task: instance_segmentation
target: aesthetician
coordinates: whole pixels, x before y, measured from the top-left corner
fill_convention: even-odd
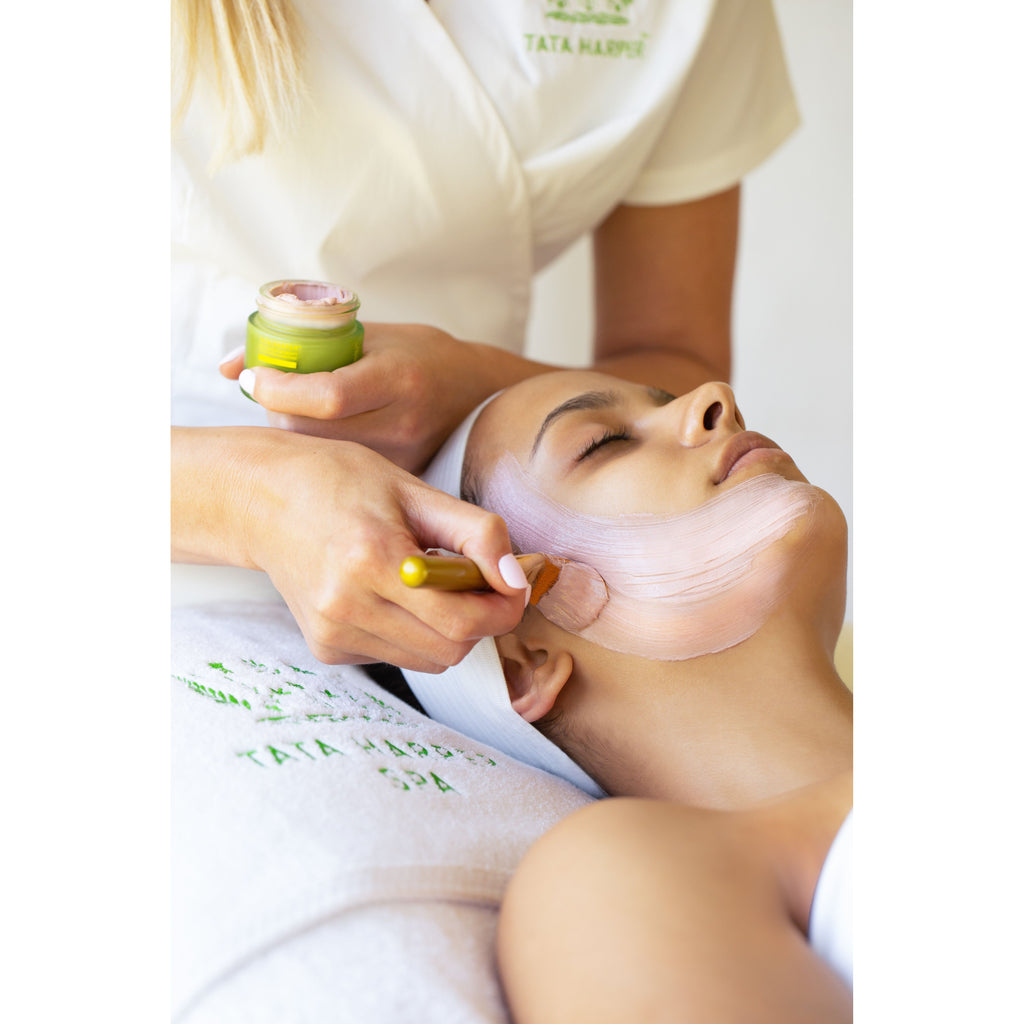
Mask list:
[[[553,367],[522,356],[533,276],[585,233],[593,236],[595,303],[594,368],[679,394],[730,374],[730,323],[741,179],[787,137],[799,121],[770,0],[240,0],[174,0],[180,112],[173,143],[173,340],[172,553],[179,560],[264,569],[286,600],[316,657],[330,663],[380,661],[431,672],[461,660],[479,636],[508,632],[521,615],[525,582],[500,519],[434,490],[413,477],[470,409],[495,390]],[[357,291],[366,328],[363,359],[334,372],[299,375],[262,366],[244,372],[251,403],[238,390],[245,326],[260,284],[289,276],[329,281]],[[406,589],[394,570],[404,557],[431,545],[461,551],[478,560],[495,593],[457,595]]]

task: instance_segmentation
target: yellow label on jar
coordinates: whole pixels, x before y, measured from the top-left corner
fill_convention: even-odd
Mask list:
[[[288,369],[295,369],[298,364],[298,359],[301,349],[300,345],[274,341],[265,336],[260,338],[257,358],[260,364],[282,367]]]

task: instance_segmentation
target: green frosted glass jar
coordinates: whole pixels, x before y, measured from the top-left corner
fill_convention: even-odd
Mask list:
[[[362,356],[364,327],[356,318],[360,303],[356,293],[330,283],[305,280],[282,280],[268,283],[260,288],[256,299],[257,309],[248,319],[245,352],[245,367],[268,366],[287,372],[307,373],[333,370],[356,361]]]

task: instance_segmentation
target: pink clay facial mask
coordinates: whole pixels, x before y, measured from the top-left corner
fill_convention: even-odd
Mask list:
[[[607,649],[657,660],[682,660],[725,650],[752,636],[782,597],[783,560],[764,553],[821,500],[816,487],[768,473],[754,476],[692,510],[673,514],[629,514],[604,517],[580,514],[544,496],[512,456],[504,456],[484,490],[482,505],[505,518],[514,547],[578,561],[597,569],[607,584],[610,599],[596,621],[582,628],[572,628],[567,610],[542,601],[538,607],[549,621]]]
[[[273,298],[296,306],[319,307],[350,303],[352,298],[352,293],[334,286],[317,282],[295,282],[282,285],[280,289],[270,292]]]

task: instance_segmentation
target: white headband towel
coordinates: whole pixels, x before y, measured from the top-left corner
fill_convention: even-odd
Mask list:
[[[426,712],[431,718],[516,759],[567,780],[592,796],[599,798],[606,796],[604,790],[560,748],[519,715],[512,707],[499,655],[493,638],[483,638],[462,661],[439,675],[403,670],[404,676]],[[474,410],[450,436],[421,476],[424,482],[455,497],[460,497],[463,460],[471,429],[492,396]]]

